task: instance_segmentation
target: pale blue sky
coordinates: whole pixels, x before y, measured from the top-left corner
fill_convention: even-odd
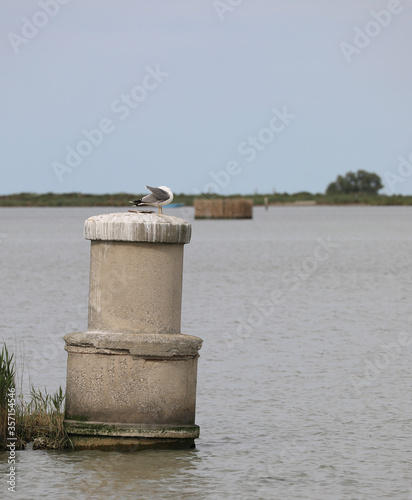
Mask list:
[[[0,193],[31,192],[144,192],[144,185],[168,185],[176,192],[196,193],[210,190],[222,193],[324,191],[328,183],[349,170],[365,169],[381,174],[388,192],[412,194],[412,168],[407,165],[398,173],[399,157],[412,158],[412,67],[410,63],[412,4],[411,0],[243,0],[59,0],[3,0],[0,9],[0,55],[3,68],[0,89],[2,99],[1,146],[2,177]],[[104,132],[94,132],[88,140],[84,133],[100,126]]]

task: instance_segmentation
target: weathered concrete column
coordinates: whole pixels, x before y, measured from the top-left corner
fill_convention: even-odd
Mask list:
[[[162,215],[127,212],[94,216],[85,221],[85,238],[91,240],[89,307],[88,332],[67,334],[65,339],[68,355],[65,426],[76,449],[95,448],[102,449],[185,448],[194,446],[194,440],[200,433],[195,421],[197,359],[202,340],[197,337],[180,334],[183,260],[183,244],[190,242],[191,228],[189,223],[179,218]]]

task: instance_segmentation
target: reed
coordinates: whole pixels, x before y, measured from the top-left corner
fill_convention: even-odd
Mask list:
[[[61,387],[53,394],[48,393],[45,388],[43,393],[41,390],[36,390],[32,385],[30,393],[31,400],[28,403],[24,402],[19,406],[18,415],[18,431],[21,439],[24,443],[33,442],[33,449],[63,449],[70,447],[70,442],[64,427],[64,405],[65,395]]]
[[[65,394],[61,387],[53,394],[48,393],[47,389],[37,390],[32,386],[30,392],[30,400],[25,402],[22,395],[15,396],[15,431],[17,440],[16,449],[24,449],[27,443],[33,442],[33,449],[63,449],[71,446],[70,440],[64,428],[64,406]],[[0,450],[5,450],[8,436],[8,397],[10,390],[15,390],[15,382],[16,370],[14,356],[4,343],[0,355]]]
[[[5,449],[7,441],[8,425],[8,398],[10,389],[14,389],[15,385],[15,366],[13,353],[9,353],[7,347],[4,343],[0,355],[0,449]]]

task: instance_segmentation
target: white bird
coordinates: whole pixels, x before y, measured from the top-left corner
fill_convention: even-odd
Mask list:
[[[173,199],[173,193],[169,187],[163,186],[155,187],[145,186],[145,188],[151,191],[151,194],[145,196],[138,200],[130,201],[134,206],[155,206],[159,207],[159,214],[163,214],[162,207],[170,203]]]

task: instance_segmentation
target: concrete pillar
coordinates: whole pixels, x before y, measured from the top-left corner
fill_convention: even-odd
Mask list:
[[[199,434],[199,428],[195,423],[196,385],[198,352],[202,343],[201,338],[180,334],[183,260],[183,245],[190,241],[191,225],[182,219],[163,215],[127,212],[94,216],[85,221],[85,238],[91,240],[90,281],[88,331],[68,334],[64,337],[68,354],[66,400],[66,428],[76,449],[106,449],[187,448],[194,446],[194,440]]]

